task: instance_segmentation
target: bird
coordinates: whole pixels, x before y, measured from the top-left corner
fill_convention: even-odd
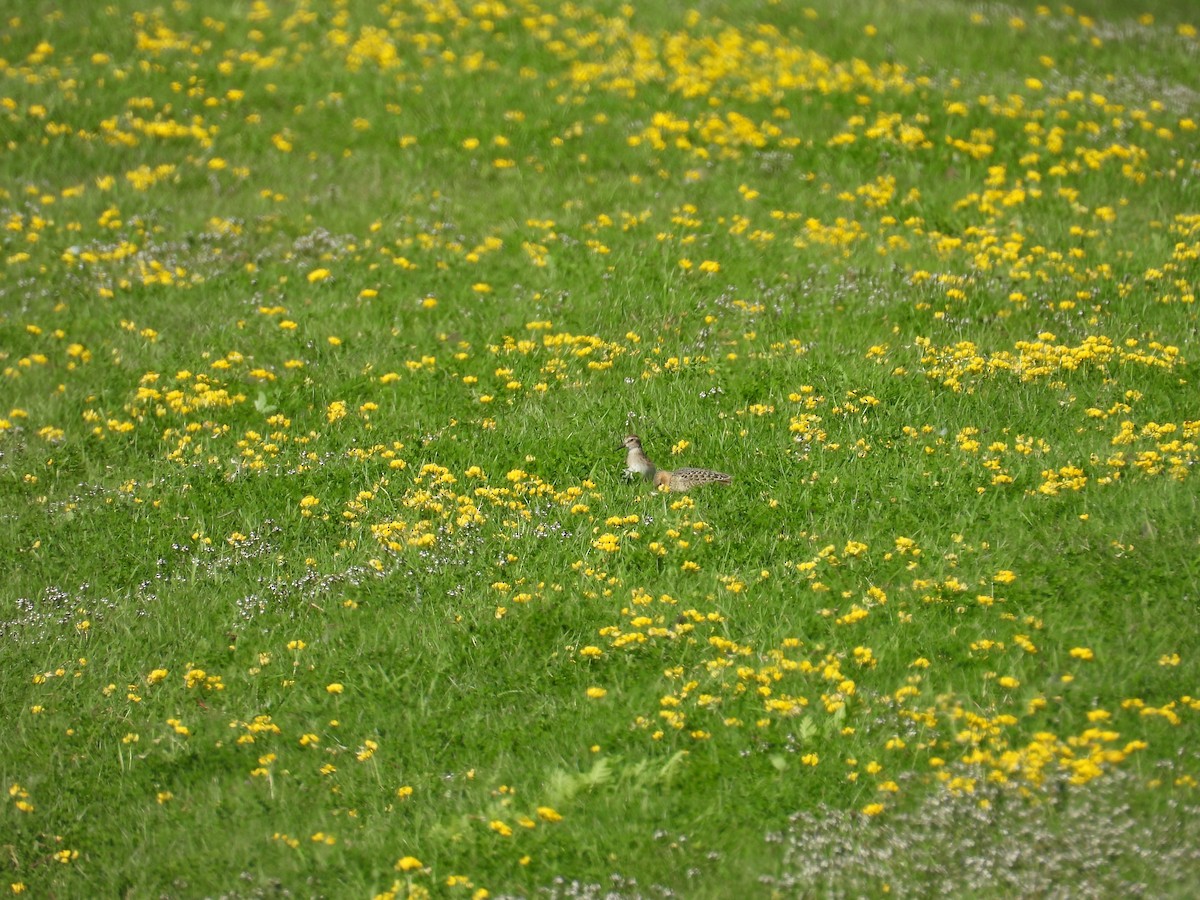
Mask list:
[[[712,483],[728,485],[733,480],[731,475],[707,469],[687,467],[671,471],[658,469],[645,454],[639,436],[631,434],[625,437],[618,449],[625,449],[627,453],[625,476],[627,480],[638,475],[653,483],[656,488],[663,487],[672,492],[687,492],[693,488]]]

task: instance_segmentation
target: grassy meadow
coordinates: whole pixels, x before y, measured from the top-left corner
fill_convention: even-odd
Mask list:
[[[620,4],[606,0],[219,0],[28,2],[3,13],[0,62],[0,892],[33,897],[456,897],[1191,896],[1200,878],[1200,319],[1200,17],[1191,2],[977,3],[931,0]],[[621,438],[635,432],[657,464],[722,469],[734,483],[674,495],[625,478]]]

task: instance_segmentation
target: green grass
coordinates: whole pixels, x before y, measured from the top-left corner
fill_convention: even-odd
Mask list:
[[[1110,894],[1186,895],[1197,879],[1200,680],[1195,286],[1200,278],[1196,26],[1190,4],[996,7],[946,2],[661,6],[494,4],[138,4],[10,14],[0,40],[0,552],[2,887],[33,896],[732,896]],[[658,464],[721,468],[734,483],[676,496],[623,480],[622,436],[636,432]]]

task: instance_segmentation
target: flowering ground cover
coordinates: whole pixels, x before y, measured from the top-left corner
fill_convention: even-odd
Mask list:
[[[633,4],[430,0],[113,3],[8,10],[0,44],[0,684],[1,890],[38,896],[683,897],[873,895],[1186,895],[1200,879],[1200,511],[1197,283],[1200,279],[1200,37],[1192,4],[1099,2],[1085,7],[918,2]],[[679,496],[622,480],[621,438],[634,432],[659,464],[719,468],[734,481]]]

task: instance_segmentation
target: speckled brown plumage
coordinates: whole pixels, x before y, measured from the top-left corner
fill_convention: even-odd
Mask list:
[[[730,484],[733,478],[728,474],[707,469],[688,467],[671,471],[658,469],[645,454],[639,436],[629,435],[623,441],[621,447],[627,451],[625,477],[630,478],[638,474],[658,487],[663,487],[672,492],[686,492],[694,488],[708,484]]]

